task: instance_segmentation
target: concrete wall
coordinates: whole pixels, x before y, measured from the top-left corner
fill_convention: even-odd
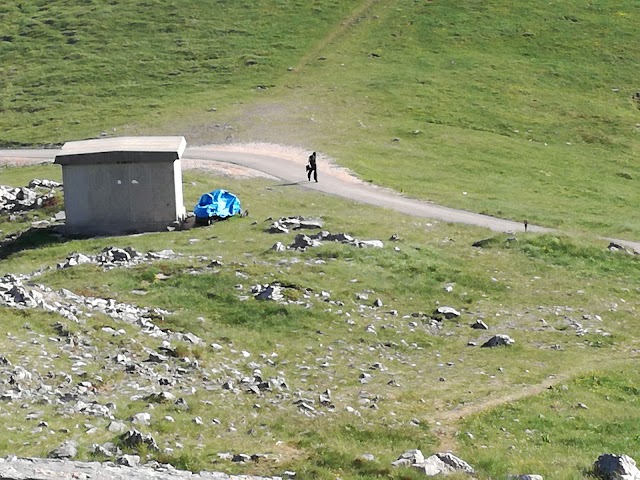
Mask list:
[[[172,162],[152,163],[126,163],[63,165],[63,177],[67,231],[72,234],[93,235],[127,234],[139,232],[164,230],[167,225],[185,216],[185,208],[183,204],[181,165],[179,159]]]

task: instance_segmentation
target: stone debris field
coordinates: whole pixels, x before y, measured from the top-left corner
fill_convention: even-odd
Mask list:
[[[0,357],[0,416],[7,431],[17,430],[15,416],[27,421],[34,437],[59,439],[59,446],[48,453],[48,459],[8,457],[0,460],[0,478],[10,480],[57,478],[118,479],[259,479],[255,476],[235,476],[213,471],[192,474],[139,456],[140,451],[174,454],[186,448],[182,438],[161,437],[151,426],[187,420],[194,430],[224,437],[247,428],[243,419],[217,415],[208,397],[217,396],[229,404],[251,405],[257,418],[265,406],[290,415],[314,419],[342,415],[358,418],[375,414],[393,390],[403,390],[403,383],[414,380],[397,372],[399,364],[416,371],[415,355],[423,354],[424,346],[407,339],[416,332],[445,336],[464,331],[469,340],[466,348],[510,348],[518,342],[517,332],[520,328],[580,337],[590,332],[607,338],[606,320],[596,314],[560,305],[542,306],[535,312],[502,312],[509,319],[496,328],[490,316],[445,303],[446,296],[457,288],[454,282],[442,285],[443,304],[425,311],[402,311],[354,279],[354,298],[341,298],[331,291],[319,291],[273,279],[259,284],[252,280],[241,262],[225,262],[222,256],[187,255],[170,249],[142,252],[129,247],[109,246],[94,254],[73,251],[62,261],[26,274],[6,274],[0,278],[0,307],[14,311],[39,310],[51,315],[51,334],[44,335],[24,326],[28,339],[8,332],[6,340],[32,354],[15,357],[3,351]],[[261,352],[251,351],[227,341],[208,342],[191,332],[168,329],[164,321],[177,312],[118,300],[113,295],[104,298],[46,285],[41,278],[52,271],[71,272],[80,266],[91,266],[105,272],[152,266],[158,263],[188,262],[187,275],[216,275],[224,271],[239,279],[234,291],[239,302],[262,301],[322,310],[363,338],[375,338],[394,331],[396,341],[384,340],[371,347],[339,343],[323,345],[320,325],[317,343],[308,347],[309,357],[293,363],[281,361],[277,350]],[[307,250],[333,241],[359,249],[403,248],[397,234],[385,241],[374,239],[360,240],[349,234],[325,231],[323,219],[298,217],[266,219],[264,231],[289,238],[272,245],[275,270],[302,263],[315,266],[326,260],[303,256]],[[47,180],[33,180],[28,187],[13,188],[0,185],[0,210],[13,219],[49,203],[61,185]],[[471,478],[476,474],[473,467],[450,452],[434,452],[426,457],[418,449],[394,453],[393,467],[417,469],[426,476],[464,472]],[[631,457],[604,454],[593,465],[603,478],[640,478],[640,473]],[[216,462],[255,464],[263,462],[276,464],[282,459],[277,450],[265,446],[265,451],[243,452],[216,451]],[[319,376],[331,379],[336,364],[348,365],[360,388],[337,391],[320,387]],[[443,384],[462,361],[435,356],[428,368],[417,373]],[[387,422],[420,428],[420,420],[392,414]],[[75,430],[53,428],[57,418],[73,419]],[[90,452],[96,462],[75,461],[80,448]],[[537,480],[540,475],[515,473],[508,478]],[[209,353],[207,362],[190,353],[199,349]],[[143,289],[130,291],[132,298],[144,298],[148,293]],[[174,414],[158,415],[159,406],[171,406]],[[118,383],[105,389],[105,378],[118,378]],[[501,372],[479,372],[484,378],[493,379]],[[163,282],[171,277],[158,272],[153,281]],[[125,414],[131,403],[147,407]],[[280,478],[295,478],[296,472],[282,471]],[[539,349],[562,348],[539,341]],[[51,225],[36,219],[31,228]],[[104,438],[104,434],[113,441],[95,442],[91,438]],[[52,222],[65,220],[62,213],[51,218]],[[361,461],[376,460],[363,452]],[[623,472],[629,476],[616,477],[612,472]],[[15,234],[2,242],[15,242]],[[96,320],[98,327],[85,327]],[[196,452],[204,446],[196,441]]]

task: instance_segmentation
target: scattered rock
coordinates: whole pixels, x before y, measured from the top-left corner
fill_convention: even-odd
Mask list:
[[[288,248],[298,250],[305,250],[308,248],[322,246],[322,242],[329,241],[342,243],[354,246],[360,248],[365,248],[369,247],[374,248],[383,248],[384,246],[383,242],[379,240],[359,240],[345,233],[333,234],[327,231],[323,231],[313,235],[297,234],[294,241]]]
[[[396,461],[390,463],[394,466],[411,466],[414,464],[419,464],[424,463],[425,459],[422,453],[419,449],[415,449],[404,452]]]
[[[78,454],[77,448],[77,444],[74,440],[66,441],[58,447],[49,453],[48,457],[55,459],[72,459]]]
[[[127,455],[126,459],[122,456],[118,461],[119,465],[115,465],[111,462],[86,462],[52,459],[24,458],[8,457],[0,460],[0,478],[7,480],[81,479],[138,480],[275,480],[280,477],[269,478],[249,475],[229,475],[218,472],[207,472],[193,473],[189,471],[178,470],[170,465],[149,462],[143,466],[127,466],[123,464],[135,463],[137,455]]]
[[[116,465],[120,465],[128,467],[136,467],[140,465],[140,455],[129,455],[125,454],[116,458]]]
[[[596,476],[606,480],[633,480],[640,479],[640,471],[637,467],[634,459],[624,454],[620,455],[610,454],[601,454],[594,464],[593,469]]]
[[[499,334],[492,337],[481,346],[481,348],[490,348],[502,346],[509,346],[515,343],[515,341],[507,335]]]
[[[109,423],[108,428],[107,426],[108,431],[113,432],[119,433],[124,431],[128,428],[127,427],[124,423],[116,421],[113,421]]]
[[[295,217],[283,217],[272,223],[270,227],[267,231],[270,233],[289,233],[290,229],[294,230],[305,229],[321,229],[323,225],[323,221],[320,219],[308,219],[299,216]]]
[[[273,300],[278,301],[283,299],[284,297],[282,293],[282,287],[278,285],[271,285],[268,284],[264,285],[256,285],[252,287],[251,291],[254,295],[257,300]]]
[[[273,250],[277,252],[282,252],[286,250],[286,249],[285,245],[280,242],[276,242],[271,248],[271,250]]]
[[[163,392],[151,394],[145,398],[145,401],[152,403],[164,403],[171,402],[175,401],[176,397],[171,392]]]
[[[627,254],[631,255],[635,255],[633,251],[620,244],[618,244],[614,242],[610,242],[607,248],[608,250],[612,252],[616,252],[620,251]]]
[[[448,453],[438,453],[431,456],[424,460],[424,462],[412,465],[413,468],[417,468],[427,476],[444,475],[457,473],[461,472],[474,475],[475,471],[469,464],[452,454],[447,452]]]
[[[143,434],[136,429],[132,429],[127,432],[121,435],[120,438],[123,446],[136,450],[135,449],[142,445],[146,445],[149,450],[159,451],[160,450],[154,438],[149,434]]]
[[[149,425],[151,419],[151,415],[149,413],[145,412],[141,412],[141,413],[134,414],[130,419],[132,423],[142,425]]]
[[[486,324],[486,323],[479,319],[472,324],[471,323],[471,328],[476,329],[488,330],[489,328]]]
[[[445,306],[441,306],[436,309],[431,316],[433,320],[441,321],[444,319],[448,320],[460,317],[460,312],[455,309],[451,307]]]
[[[469,474],[475,474],[474,469],[467,463],[449,452],[443,453],[437,453],[425,459],[421,451],[417,450],[410,450],[402,454],[396,461],[392,462],[392,466],[397,466],[412,467],[418,469],[426,475],[431,476],[442,474],[446,475],[454,473],[463,472]]]
[[[0,213],[20,213],[39,208],[51,201],[56,201],[53,198],[55,194],[55,188],[59,188],[63,185],[50,180],[41,180],[35,179],[30,182],[28,187],[13,187],[4,185],[0,185]]]

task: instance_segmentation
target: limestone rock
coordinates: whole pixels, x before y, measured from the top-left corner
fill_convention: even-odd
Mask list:
[[[472,324],[471,323],[471,328],[476,329],[488,330],[489,328],[485,322],[479,319]]]
[[[48,454],[49,458],[58,459],[70,459],[74,458],[77,454],[77,445],[75,441],[71,440],[65,442],[55,449]]]
[[[410,466],[414,464],[423,463],[425,460],[424,456],[418,448],[413,450],[409,450],[401,454],[399,458],[391,464],[394,466]]]
[[[270,233],[288,233],[290,229],[294,230],[305,229],[321,229],[323,225],[323,221],[319,219],[309,219],[299,216],[295,217],[283,217],[272,223],[268,231]]]
[[[122,465],[115,465],[110,462],[103,463],[97,462],[86,462],[51,459],[25,458],[7,457],[0,460],[0,478],[4,480],[42,480],[65,479],[118,480],[269,480],[269,478],[249,475],[229,475],[218,472],[205,472],[195,473],[176,469],[170,465],[166,465],[155,462],[149,462],[145,465],[133,467]],[[119,462],[124,463],[134,463],[138,455],[129,455],[126,459],[122,456]],[[270,480],[276,480],[277,476]]]
[[[507,335],[499,334],[492,337],[481,346],[481,348],[490,348],[502,346],[509,346],[515,343],[515,341]]]
[[[423,472],[428,476],[433,476],[441,474],[446,475],[461,472],[469,474],[474,474],[475,472],[473,468],[467,463],[461,459],[450,453],[446,452],[447,453],[438,453],[431,456],[424,460],[424,462],[414,464],[413,467],[418,469]]]
[[[121,422],[115,421],[111,421],[113,422],[110,422],[107,428],[109,432],[117,432],[117,433],[125,431],[127,428],[125,424]]]
[[[441,322],[444,318],[448,320],[460,317],[460,312],[455,309],[451,307],[445,306],[441,306],[436,309],[432,314],[432,318]]]
[[[130,455],[124,454],[126,455],[119,456],[116,460],[116,464],[118,465],[122,465],[128,467],[135,467],[139,466],[140,462],[140,456],[138,455]]]
[[[257,300],[276,300],[274,301],[282,300],[284,297],[282,293],[282,287],[278,285],[256,285],[252,288],[252,292]]]
[[[626,455],[602,454],[598,458],[594,464],[594,474],[606,480],[640,480],[640,471],[637,467],[634,459]]]
[[[133,449],[135,449],[140,445],[146,445],[149,450],[153,450],[158,451],[160,450],[154,438],[149,434],[143,434],[136,429],[132,429],[125,433],[120,436],[121,441],[123,446]]]
[[[273,250],[277,252],[282,252],[286,250],[286,249],[285,245],[280,242],[276,242],[271,248]]]

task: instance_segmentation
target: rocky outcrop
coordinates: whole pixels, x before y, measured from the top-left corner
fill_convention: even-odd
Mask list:
[[[133,455],[123,455],[117,466],[111,463],[68,461],[53,459],[25,458],[8,457],[0,460],[0,480],[63,480],[67,479],[104,480],[179,480],[183,479],[196,480],[266,480],[270,478],[274,480],[280,477],[262,477],[246,475],[229,475],[218,472],[206,472],[194,473],[187,471],[178,470],[169,465],[151,462],[146,465],[132,467],[127,465],[137,463]]]
[[[449,452],[437,453],[425,459],[421,451],[416,448],[403,453],[396,461],[392,462],[392,466],[403,467],[411,467],[419,470],[427,476],[445,475],[459,473],[474,474],[475,470],[468,463]]]
[[[481,347],[484,348],[492,348],[502,346],[510,346],[516,342],[513,339],[507,335],[499,334],[492,337],[484,343]]]
[[[309,219],[299,216],[295,216],[291,217],[283,217],[272,223],[268,231],[270,233],[289,233],[290,230],[311,229],[321,229],[323,225],[323,221],[319,219]]]
[[[16,213],[35,209],[44,205],[48,199],[52,198],[55,194],[55,188],[60,188],[63,184],[49,180],[41,180],[35,179],[30,182],[28,187],[15,187],[0,185],[0,212]]]
[[[602,454],[598,458],[594,464],[593,469],[596,476],[605,480],[640,480],[640,471],[637,467],[634,459],[626,455]]]
[[[383,242],[379,240],[360,240],[345,233],[332,234],[326,230],[313,235],[297,234],[293,243],[286,248],[293,250],[299,250],[303,251],[311,247],[317,247],[323,244],[323,242],[336,242],[351,245],[360,248],[383,248],[384,246]]]

